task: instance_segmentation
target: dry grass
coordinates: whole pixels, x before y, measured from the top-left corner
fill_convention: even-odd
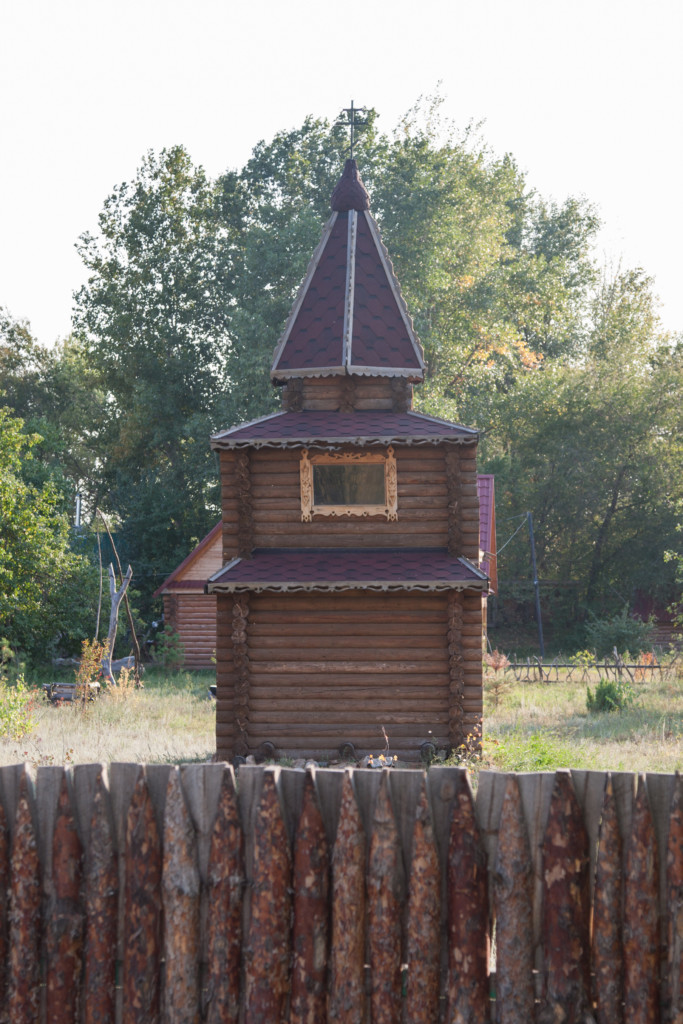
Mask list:
[[[683,768],[683,671],[679,664],[676,671],[648,673],[650,679],[636,682],[631,688],[632,703],[621,711],[589,713],[586,706],[587,684],[594,690],[598,676],[592,673],[591,682],[565,681],[546,683],[506,683],[502,686],[492,677],[485,686],[485,722],[484,765],[505,770],[544,770],[559,767],[571,767],[601,770],[650,771],[672,772]]]
[[[485,688],[484,754],[481,761],[471,766],[523,771],[551,770],[557,767],[670,772],[683,769],[683,665],[675,672],[651,674],[651,678],[633,685],[633,703],[623,711],[590,714],[586,707],[586,682],[574,680],[546,683],[516,683],[509,674],[489,672]],[[215,679],[211,672],[168,675],[152,670],[146,674],[144,690],[122,689],[86,705],[51,706],[37,690],[35,704],[36,729],[21,740],[0,739],[0,765],[26,761],[36,765],[121,761],[154,763],[210,760],[215,750],[215,702],[208,697],[207,687]],[[589,680],[593,689],[598,678]]]
[[[212,672],[182,673],[166,678],[163,674],[147,671],[144,689],[137,691],[129,687],[103,694],[96,700],[84,705],[79,702],[55,706],[43,699],[42,693],[36,693],[34,716],[37,728],[19,740],[0,739],[0,765],[27,761],[36,766],[119,761],[154,763],[174,763],[211,760],[215,752],[215,702],[208,696],[208,685],[216,680]]]

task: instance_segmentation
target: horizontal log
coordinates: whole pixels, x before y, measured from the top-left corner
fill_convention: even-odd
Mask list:
[[[434,686],[446,685],[448,678],[447,672],[409,672],[397,673],[394,666],[392,672],[380,673],[374,671],[363,674],[356,670],[355,673],[331,671],[309,674],[313,678],[317,678],[322,686],[348,685],[355,678],[359,687],[364,687],[371,693],[379,685],[392,688],[394,692],[399,685]],[[296,679],[296,674],[284,672],[277,674],[251,671],[250,678],[252,692],[256,693],[259,685],[272,686],[279,677],[282,681],[282,686],[289,685]],[[382,679],[382,683],[377,682]]]
[[[343,685],[335,688],[333,695],[328,687],[320,686],[319,682],[313,680],[288,686],[276,685],[270,687],[262,683],[252,689],[250,699],[251,703],[274,701],[292,702],[302,700],[315,702],[322,701],[336,703],[337,707],[343,702],[357,700],[359,695],[372,693],[372,699],[377,701],[391,700],[395,703],[397,699],[409,701],[433,701],[439,705],[448,702],[448,682],[445,678],[440,685],[405,686],[399,681],[393,686],[376,687],[370,691],[367,687]]]
[[[401,609],[414,612],[418,615],[432,611],[445,613],[447,601],[445,594],[426,594],[422,593],[408,594],[397,593],[391,595],[358,590],[337,594],[329,594],[324,597],[305,594],[277,595],[269,594],[256,595],[253,599],[251,609],[253,614],[269,610],[291,614],[297,609],[320,612],[320,621],[325,621],[323,616],[338,612],[352,612],[360,617],[360,621],[367,621],[367,614],[390,611],[392,620],[394,613],[402,613]]]
[[[249,715],[249,723],[251,727],[270,725],[275,729],[283,725],[298,724],[307,729],[316,730],[319,724],[334,723],[337,728],[353,726],[359,717],[359,709],[334,712],[326,709],[320,711],[310,710],[304,714],[299,710],[262,711],[250,706]],[[430,728],[435,717],[446,717],[447,709],[443,708],[441,712],[410,710],[378,710],[368,707],[363,709],[363,719],[367,722],[385,726],[389,732],[389,725],[424,725]]]
[[[447,653],[445,646],[418,648],[412,645],[407,647],[400,645],[387,648],[369,645],[358,647],[348,644],[339,644],[325,648],[326,644],[313,644],[309,646],[301,637],[290,646],[281,644],[274,648],[264,646],[254,643],[249,644],[248,653],[251,661],[258,662],[275,663],[273,659],[292,664],[298,663],[307,654],[314,658],[312,664],[327,664],[330,668],[339,664],[363,664],[371,657],[371,664],[390,662],[404,662],[407,657],[417,664],[424,664],[426,668],[434,662],[438,662],[441,667],[447,665]],[[469,643],[475,641],[481,651],[481,645],[476,638],[462,638]],[[323,662],[315,662],[315,655],[319,657],[322,652]]]
[[[274,635],[262,630],[260,635],[255,635],[255,628],[249,628],[249,651],[270,652],[289,649],[302,650],[320,649],[329,651],[372,650],[381,658],[389,657],[392,651],[419,650],[429,652],[429,657],[437,656],[430,652],[438,651],[438,657],[443,657],[446,643],[445,631],[439,631],[437,636],[401,636],[399,632],[391,638],[391,647],[388,654],[385,647],[378,648],[378,643],[387,644],[384,632],[362,635],[352,633],[346,636],[293,634]]]
[[[280,535],[286,534],[297,538],[298,546],[306,546],[308,542],[303,539],[308,532],[316,536],[341,533],[339,526],[340,522],[349,528],[343,530],[344,536],[369,532],[368,525],[372,526],[377,533],[377,527],[382,527],[382,533],[390,533],[392,543],[396,545],[397,537],[403,534],[408,541],[411,536],[416,537],[433,533],[446,526],[446,522],[440,523],[432,517],[421,519],[411,519],[411,533],[403,533],[401,520],[389,522],[382,517],[329,517],[309,523],[286,521],[267,520],[254,516],[254,536],[272,536],[274,540],[273,546],[278,546],[275,542]],[[405,546],[420,546],[420,541],[416,540],[410,545],[406,542]],[[463,532],[478,532],[474,525],[471,529],[464,529]]]
[[[385,748],[381,728],[382,722],[370,722],[366,719],[359,719],[358,721],[346,723],[341,727],[334,723],[329,724],[317,723],[310,730],[311,741],[327,738],[337,743],[344,739],[355,739],[370,741],[379,752]],[[269,731],[259,725],[258,729],[249,727],[248,731],[250,740],[259,732],[263,740],[270,739],[277,745],[274,738],[278,735],[283,737],[298,737],[305,746],[309,732],[308,728],[299,724],[280,723],[277,728]],[[414,738],[416,731],[427,733],[432,727],[431,723],[420,723],[407,722],[403,723],[394,723],[391,730],[387,729],[391,749],[394,741],[398,741],[402,738]],[[422,730],[416,730],[416,724],[424,726]]]
[[[395,531],[373,530],[371,523],[353,530],[343,531],[344,520],[337,520],[336,532],[318,531],[310,528],[317,526],[317,521],[309,526],[308,530],[295,533],[274,535],[269,531],[254,530],[255,546],[266,547],[299,548],[303,546],[311,548],[330,547],[340,549],[368,546],[376,548],[417,547],[436,548],[445,546],[447,533],[428,533],[400,532],[400,525],[395,524]],[[478,553],[478,548],[474,553],[475,558]]]
[[[330,621],[326,624],[324,636],[316,636],[316,641],[322,644],[339,638],[339,642],[347,642],[348,637],[367,637],[367,643],[376,642],[376,636],[401,638],[406,644],[423,640],[425,645],[434,642],[433,637],[445,637],[445,625],[443,621],[436,622],[422,621],[411,630],[408,624],[385,622],[378,630],[378,624],[373,622],[343,621],[338,622]],[[271,646],[276,646],[280,639],[301,636],[308,637],[312,631],[312,624],[308,622],[293,621],[289,622],[263,622],[260,614],[257,622],[252,621],[249,626],[249,638],[265,638],[272,642]],[[464,625],[463,632],[477,630],[477,625]]]
[[[396,673],[405,674],[440,674],[448,671],[448,661],[444,658],[441,662],[397,661],[289,661],[258,661],[258,668],[252,667],[252,677],[259,675],[308,673],[330,674],[355,673],[378,674]],[[463,656],[465,660],[477,653],[465,651]]]

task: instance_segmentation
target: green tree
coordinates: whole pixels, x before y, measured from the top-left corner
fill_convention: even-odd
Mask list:
[[[42,659],[59,647],[69,649],[91,629],[88,617],[94,622],[94,602],[90,604],[96,588],[96,580],[90,562],[70,549],[68,519],[60,510],[60,494],[50,481],[39,487],[24,482],[21,469],[31,458],[31,451],[39,442],[39,436],[24,433],[22,420],[12,416],[11,410],[0,406],[0,634],[33,659]]]
[[[215,460],[208,447],[209,434],[227,421],[227,360],[231,345],[233,267],[241,229],[241,214],[231,215],[237,184],[211,183],[201,168],[194,167],[182,146],[147,156],[134,181],[120,185],[105,202],[97,235],[84,234],[78,248],[90,277],[76,297],[75,322],[90,363],[99,374],[107,399],[98,439],[103,455],[100,485],[104,506],[119,515],[122,558],[134,565],[138,587],[147,595],[215,521],[219,505]]]

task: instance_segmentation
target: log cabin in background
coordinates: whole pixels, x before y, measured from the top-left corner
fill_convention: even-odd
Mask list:
[[[477,431],[412,411],[412,390],[424,377],[423,355],[354,161],[349,159],[331,201],[332,211],[275,353],[271,378],[283,391],[282,412],[217,433],[210,442],[220,456],[222,491],[222,567],[208,581],[205,592],[216,597],[217,754],[224,759],[265,749],[278,755],[328,757],[352,746],[357,755],[383,750],[387,734],[390,752],[406,760],[418,760],[423,744],[456,748],[481,723],[483,614],[490,580],[480,565],[479,514],[476,465]]]

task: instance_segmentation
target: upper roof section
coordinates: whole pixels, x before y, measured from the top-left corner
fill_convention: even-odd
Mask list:
[[[424,376],[423,352],[416,335],[387,251],[381,240],[377,225],[369,212],[368,194],[359,176],[355,160],[348,160],[331,200],[333,212],[311,261],[282,336],[275,350],[271,376],[276,385],[294,377],[330,376],[348,374],[407,377],[411,382],[421,382]]]

